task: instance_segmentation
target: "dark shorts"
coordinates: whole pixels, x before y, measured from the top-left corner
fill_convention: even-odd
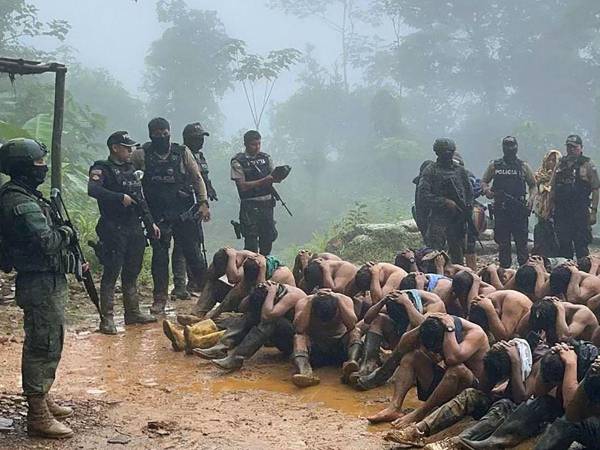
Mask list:
[[[443,378],[445,373],[445,369],[435,363],[433,366],[432,364],[433,375],[432,380],[429,386],[423,386],[420,380],[417,378],[417,395],[418,399],[422,401],[426,401],[437,387],[440,383]]]
[[[347,350],[348,334],[338,338],[331,338],[311,339],[310,352],[310,358],[311,364],[317,367],[333,365],[338,366],[342,364],[347,358]]]

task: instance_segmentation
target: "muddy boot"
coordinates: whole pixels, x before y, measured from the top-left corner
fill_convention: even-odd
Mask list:
[[[202,318],[192,314],[178,314],[176,317],[177,322],[182,326],[187,326],[185,325],[191,326],[203,320]]]
[[[220,342],[215,345],[209,348],[205,349],[196,348],[192,350],[193,354],[202,358],[210,360],[217,359],[225,358],[229,350],[229,346]]]
[[[351,374],[349,378],[349,384],[356,385],[358,380],[361,376],[366,376],[376,370],[379,364],[379,356],[381,344],[383,339],[382,335],[368,331],[365,336],[363,358],[362,358],[360,367],[358,371]]]
[[[165,307],[167,303],[167,297],[158,296],[154,298],[152,306],[150,308],[150,312],[154,315],[165,314]]]
[[[167,338],[171,341],[173,350],[177,352],[183,351],[185,348],[185,342],[184,335],[183,331],[178,329],[172,324],[168,320],[163,320],[163,331]]]
[[[54,402],[53,398],[48,394],[46,396],[46,402],[49,412],[57,419],[62,419],[67,418],[73,415],[73,410],[71,407],[61,406]]]
[[[104,334],[111,335],[116,335],[117,331],[116,327],[114,323],[113,316],[104,315],[101,319],[99,327],[99,331]]]
[[[221,338],[225,334],[225,330],[206,334],[204,329],[195,329],[194,327],[186,326],[184,328],[184,334],[185,352],[188,354],[193,354],[193,350],[198,348],[202,349],[209,348],[215,345]]]
[[[27,417],[27,431],[30,436],[38,436],[47,438],[60,439],[69,438],[73,436],[73,431],[68,427],[55,419],[50,412],[47,404],[45,395],[27,396],[29,407]]]
[[[452,437],[447,437],[440,441],[436,442],[430,443],[424,446],[424,450],[463,450],[464,448],[461,443],[459,437],[454,436]]]
[[[124,311],[124,320],[126,325],[137,324],[144,324],[156,322],[157,320],[154,316],[147,314],[141,312],[139,306],[139,301],[136,292],[123,292]]]
[[[187,290],[185,286],[175,286],[171,292],[171,297],[177,300],[189,300],[191,296],[189,291]]]
[[[359,363],[361,356],[363,347],[361,342],[356,342],[351,344],[348,350],[348,360],[342,364],[342,370],[342,378],[341,376],[342,383],[347,384],[351,375],[359,370]]]
[[[297,369],[297,373],[293,375],[292,382],[298,387],[307,387],[316,385],[320,383],[320,379],[315,375],[313,373],[312,368],[310,364],[309,356],[307,352],[298,352],[294,354],[294,362]]]
[[[268,340],[264,333],[257,327],[253,327],[238,346],[234,348],[226,358],[220,359],[213,359],[212,363],[216,365],[223,370],[232,371],[238,370],[242,367],[244,360],[251,358]]]
[[[113,291],[107,288],[103,289],[101,286],[100,297],[100,306],[101,318],[99,327],[99,331],[104,334],[111,335],[116,335],[117,331],[116,327],[114,323],[113,315],[114,295]]]
[[[382,366],[367,375],[360,376],[356,381],[355,388],[359,390],[369,390],[382,385],[386,383],[393,375],[401,361],[403,354],[395,350]]]

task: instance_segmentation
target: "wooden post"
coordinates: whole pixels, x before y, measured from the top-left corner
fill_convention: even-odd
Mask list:
[[[51,188],[62,189],[62,168],[61,145],[61,140],[63,128],[64,105],[65,95],[65,88],[66,68],[61,67],[56,71],[55,82],[55,93],[52,136],[51,153]]]

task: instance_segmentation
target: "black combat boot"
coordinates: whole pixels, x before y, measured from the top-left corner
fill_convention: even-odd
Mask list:
[[[124,320],[126,325],[137,324],[143,324],[152,323],[157,321],[156,317],[141,312],[139,306],[139,300],[135,289],[124,289],[123,293],[124,313]]]
[[[405,353],[394,350],[391,355],[382,366],[367,375],[360,376],[356,381],[355,387],[359,390],[369,390],[384,384],[392,377]]]
[[[349,380],[349,376],[359,370],[359,361],[360,361],[363,348],[362,342],[356,342],[351,344],[348,350],[348,360],[342,364],[342,382],[346,384]]]
[[[250,358],[267,342],[268,338],[258,327],[253,327],[244,338],[238,346],[233,349],[227,357],[220,359],[213,359],[212,363],[224,370],[231,371],[240,370],[245,360]]]
[[[104,334],[111,335],[116,335],[117,331],[116,327],[114,323],[113,314],[114,294],[108,292],[104,292],[101,288],[100,295],[100,310],[102,315],[99,327],[99,331]]]
[[[376,369],[379,364],[379,355],[381,344],[383,337],[379,334],[371,332],[367,332],[365,336],[364,345],[364,351],[359,370],[350,375],[349,382],[351,385],[355,385],[359,377],[368,375]]]
[[[154,297],[152,306],[150,308],[150,312],[154,315],[163,314],[165,313],[165,309],[167,302],[167,298],[164,296],[160,295]]]
[[[302,388],[316,385],[320,383],[319,377],[313,374],[308,352],[296,352],[294,355],[294,361],[297,371],[297,373],[293,375],[292,382],[297,386]]]

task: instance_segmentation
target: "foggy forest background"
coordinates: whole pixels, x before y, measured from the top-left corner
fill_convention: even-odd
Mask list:
[[[66,63],[68,67],[66,108],[63,140],[65,189],[84,238],[93,238],[97,215],[96,203],[86,196],[87,171],[92,161],[107,157],[106,138],[114,130],[128,130],[137,141],[147,141],[147,121],[154,116],[165,116],[172,124],[173,141],[181,142],[181,131],[188,122],[200,121],[211,134],[204,147],[219,200],[212,204],[213,221],[205,227],[209,252],[236,243],[229,221],[238,217],[238,198],[229,174],[229,158],[242,149],[242,133],[260,123],[264,149],[277,163],[293,165],[292,175],[278,189],[295,215],[291,219],[279,205],[277,215],[280,236],[274,251],[288,260],[296,248],[307,245],[318,251],[338,227],[357,222],[390,222],[409,217],[414,188],[412,181],[422,160],[434,158],[430,147],[437,136],[453,137],[469,169],[480,176],[488,161],[501,156],[500,141],[505,134],[518,136],[521,157],[537,168],[543,155],[551,148],[563,149],[567,134],[582,134],[586,153],[598,162],[600,137],[600,5],[597,0],[242,0],[231,1],[135,0],[3,0],[0,4],[0,56]],[[0,79],[0,139],[26,134],[49,144],[52,120],[53,82],[52,76],[23,76],[11,81],[5,73]],[[77,46],[92,40],[105,52],[110,43],[136,41],[146,46],[134,55],[122,55],[118,46],[107,50],[114,53],[114,63],[94,64],[93,54],[82,53]],[[94,11],[103,11],[104,32],[68,38]],[[260,47],[240,37],[236,29],[262,38]],[[141,81],[137,86],[123,77],[127,70],[135,71]],[[295,46],[276,38],[275,34],[294,37]],[[242,26],[225,26],[232,13]],[[70,22],[59,11],[70,8]],[[126,69],[128,56],[136,63]]]

